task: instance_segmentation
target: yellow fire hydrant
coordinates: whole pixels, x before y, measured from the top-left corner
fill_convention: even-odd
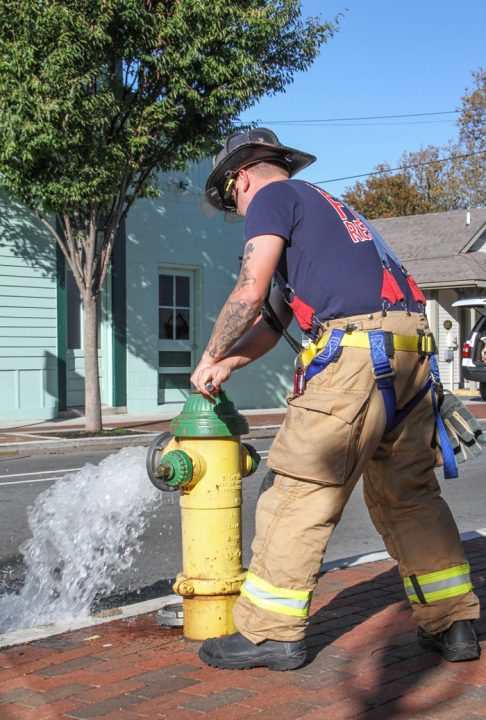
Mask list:
[[[249,431],[247,422],[223,391],[220,395],[211,402],[195,391],[190,395],[179,415],[171,421],[170,433],[164,433],[156,438],[149,450],[147,458],[147,470],[152,483],[161,490],[172,491],[180,489],[183,571],[177,575],[173,590],[183,597],[184,633],[186,638],[198,640],[234,633],[233,608],[245,576],[242,564],[242,534],[241,530],[242,478],[256,471],[260,458],[252,447],[240,441],[240,436]]]

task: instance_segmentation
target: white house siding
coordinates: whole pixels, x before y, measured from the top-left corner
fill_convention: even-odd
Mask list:
[[[458,308],[451,308],[452,304],[458,297],[457,292],[452,289],[444,289],[439,291],[438,296],[438,331],[436,335],[439,351],[439,367],[442,383],[448,389],[453,390],[458,389],[460,382],[461,375],[460,371],[461,359],[459,313]],[[453,347],[452,354],[452,362],[445,359],[449,347]],[[452,321],[452,328],[448,332],[444,327],[444,321]]]
[[[8,202],[2,198],[0,202],[0,420],[12,420],[54,417],[57,411],[57,326],[56,303],[56,256],[52,241],[44,230],[35,223],[29,213],[18,204]]]
[[[177,412],[181,403],[158,403],[158,273],[160,267],[193,272],[195,280],[196,333],[194,363],[199,359],[211,334],[215,318],[233,287],[239,272],[239,258],[243,251],[243,223],[226,223],[221,213],[209,219],[200,214],[198,200],[209,170],[209,163],[203,163],[190,169],[187,174],[177,173],[161,176],[162,198],[139,201],[129,214],[127,225],[127,404],[128,412]],[[225,387],[239,409],[280,407],[291,387],[293,353],[283,341],[271,353],[249,367],[236,372]]]
[[[454,389],[458,389],[461,377],[460,373],[461,351],[459,319],[456,309],[451,307],[452,302],[457,299],[457,293],[453,290],[447,290],[435,291],[425,290],[424,293],[427,300],[426,312],[429,326],[434,335],[438,348],[438,357],[440,374],[443,385],[448,389],[452,389],[452,380]],[[445,359],[448,342],[458,340],[453,345],[453,360],[449,361]],[[445,320],[451,320],[452,326],[449,336],[443,325]]]
[[[436,295],[438,293],[425,290],[424,292],[427,302],[426,309],[426,313],[430,329],[434,335],[436,341],[438,341],[439,333],[439,306],[438,301]]]

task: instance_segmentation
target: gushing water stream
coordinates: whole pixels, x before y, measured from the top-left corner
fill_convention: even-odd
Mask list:
[[[20,547],[26,567],[25,582],[20,594],[10,594],[0,598],[0,633],[17,629],[88,616],[94,598],[114,591],[116,574],[130,567],[141,546],[140,537],[148,522],[148,514],[162,502],[162,494],[149,482],[145,468],[146,448],[126,448],[106,458],[97,466],[88,464],[75,474],[67,475],[38,496],[27,514],[32,537]]]

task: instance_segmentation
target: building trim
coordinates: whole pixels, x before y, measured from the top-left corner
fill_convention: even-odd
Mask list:
[[[57,332],[57,368],[58,390],[58,412],[65,411],[67,406],[67,304],[66,291],[65,260],[64,256],[59,246],[56,241],[56,278]]]
[[[459,252],[459,254],[465,254],[471,251],[476,243],[486,231],[486,223],[483,223],[476,233],[469,240]]]
[[[452,281],[432,282],[419,282],[420,287],[422,290],[426,289],[430,289],[461,288],[486,287],[486,280],[466,280],[462,281],[458,280],[450,280]]]
[[[125,407],[127,403],[127,305],[126,282],[126,238],[125,225],[123,225],[114,244],[111,263],[112,287],[111,298],[112,324],[112,403],[114,407]]]

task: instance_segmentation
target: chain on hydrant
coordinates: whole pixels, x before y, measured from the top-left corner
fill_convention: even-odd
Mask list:
[[[222,391],[213,402],[207,400],[199,393],[193,392],[186,402],[180,415],[171,422],[170,433],[164,433],[156,438],[149,450],[147,458],[147,471],[154,485],[165,492],[180,489],[183,569],[177,576],[173,591],[183,596],[184,634],[187,638],[198,640],[230,634],[236,630],[233,620],[233,608],[245,576],[242,564],[242,535],[241,530],[242,478],[257,470],[260,457],[250,445],[240,442],[240,436],[248,432],[248,423]]]

